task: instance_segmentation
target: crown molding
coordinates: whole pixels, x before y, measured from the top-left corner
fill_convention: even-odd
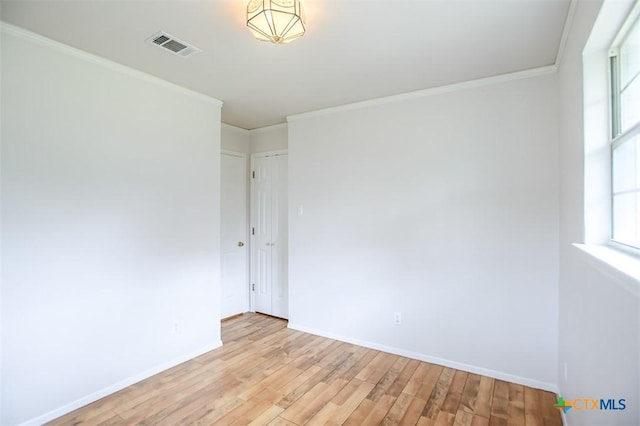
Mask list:
[[[258,128],[250,130],[249,129],[250,134],[257,134],[269,132],[288,128],[288,124],[286,123],[279,123],[281,124],[277,124]]]
[[[554,64],[558,69],[562,60],[568,39],[573,23],[577,6],[577,0],[570,0],[569,9],[565,21],[562,34]]]
[[[546,66],[484,78],[425,89],[358,102],[287,116],[287,122],[302,120],[319,116],[365,108],[408,100],[421,98],[441,94],[493,85],[517,80],[538,77],[556,73],[558,69],[563,56],[574,18],[578,0],[570,0],[569,6],[555,60],[553,64]]]
[[[251,132],[251,131],[246,129],[235,126],[222,122],[221,125],[222,128],[231,131],[239,133],[243,135],[249,136]]]
[[[0,32],[39,45],[47,47],[53,50],[111,70],[125,74],[130,76],[162,87],[217,106],[222,107],[223,101],[183,87],[165,80],[96,55],[87,52],[56,41],[0,20]]]
[[[287,116],[287,122],[298,121],[325,115],[355,110],[428,97],[441,94],[466,90],[509,82],[519,80],[538,77],[553,74],[557,72],[556,64],[547,66],[495,76],[474,80],[426,89],[359,102],[337,106],[304,113]]]

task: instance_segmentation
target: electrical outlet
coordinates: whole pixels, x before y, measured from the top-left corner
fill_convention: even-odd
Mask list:
[[[175,334],[179,333],[180,329],[180,325],[178,321],[174,321],[172,324],[172,333]]]
[[[401,314],[402,313],[396,312],[394,314],[394,324],[399,325],[400,325],[402,321]]]

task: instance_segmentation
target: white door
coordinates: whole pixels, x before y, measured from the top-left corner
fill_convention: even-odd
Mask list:
[[[221,249],[222,256],[221,263],[221,319],[249,311],[248,263],[247,254],[246,189],[246,157],[242,154],[222,153],[221,158]]]
[[[254,291],[254,305],[255,311],[283,318],[288,318],[287,257],[288,252],[287,223],[287,154],[282,154],[254,156],[252,164],[252,285]]]

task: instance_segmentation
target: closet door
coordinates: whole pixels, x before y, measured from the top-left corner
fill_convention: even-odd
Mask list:
[[[222,253],[221,264],[221,319],[249,311],[248,271],[249,259],[248,255],[246,209],[247,202],[246,195],[247,170],[245,154],[224,152],[221,156],[221,249]]]
[[[252,287],[255,311],[283,318],[288,318],[287,263],[287,154],[266,154],[253,157],[252,166],[252,195],[251,199],[252,223]]]

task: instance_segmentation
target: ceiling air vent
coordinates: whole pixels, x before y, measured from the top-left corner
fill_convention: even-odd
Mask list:
[[[157,46],[167,50],[168,51],[182,57],[187,57],[201,52],[203,50],[177,39],[169,34],[162,32],[160,32],[146,39],[146,42]]]

